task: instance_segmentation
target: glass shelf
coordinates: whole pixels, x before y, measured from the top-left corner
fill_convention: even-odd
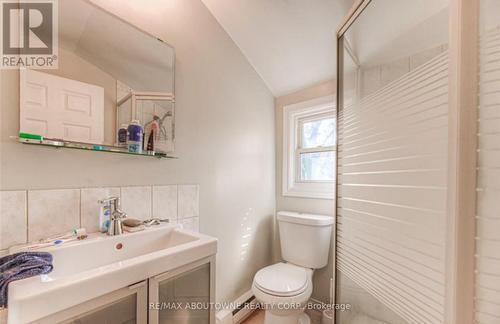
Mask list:
[[[178,159],[165,153],[160,153],[156,152],[152,154],[146,152],[142,153],[134,153],[130,152],[125,148],[116,146],[104,145],[66,141],[56,141],[46,140],[42,141],[33,139],[29,139],[14,137],[19,142],[23,144],[30,145],[49,147],[59,149],[70,149],[90,151],[106,153],[111,153],[128,155],[149,157],[161,159],[163,158],[168,159]]]

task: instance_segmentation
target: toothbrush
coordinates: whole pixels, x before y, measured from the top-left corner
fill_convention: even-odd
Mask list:
[[[80,235],[76,237],[73,237],[65,239],[59,239],[52,241],[33,245],[26,247],[27,250],[31,250],[38,249],[46,247],[57,246],[62,244],[65,243],[73,241],[82,240],[86,239],[88,237],[85,233],[84,235]]]
[[[77,228],[79,229],[75,229],[67,233],[60,235],[58,235],[44,239],[39,242],[44,243],[50,243],[56,240],[61,240],[70,238],[76,236],[81,236],[86,235],[86,229],[84,228]]]
[[[65,239],[59,239],[54,241],[53,244],[55,245],[59,245],[67,242],[83,240],[87,238],[89,236],[85,234],[77,236]]]

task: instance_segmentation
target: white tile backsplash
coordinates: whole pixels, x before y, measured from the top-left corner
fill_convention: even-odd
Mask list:
[[[59,234],[64,233],[76,228],[80,228],[80,189],[63,189],[59,190],[40,190],[28,191],[28,240],[33,241]]]
[[[199,185],[178,185],[178,220],[188,218],[195,217],[199,216]]]
[[[167,185],[165,186],[153,186],[153,199],[152,203],[153,217],[155,218],[175,220],[177,219],[177,211],[178,189],[177,185]]]
[[[187,218],[179,221],[179,222],[182,226],[184,229],[195,232],[199,232],[199,218],[197,217],[193,217],[191,218]]]
[[[81,188],[81,227],[85,228],[89,233],[99,231],[99,217],[101,205],[98,201],[104,199],[112,197],[120,197],[120,190],[119,186],[114,188]]]
[[[121,187],[121,207],[123,211],[127,214],[127,217],[142,220],[150,219],[152,214],[152,190],[151,186],[142,186],[138,187]]]
[[[199,185],[162,185],[160,186],[139,186],[69,189],[0,191],[0,251],[5,252],[12,245],[35,241],[52,236],[65,233],[75,228],[83,227],[90,233],[98,231],[98,222],[100,207],[98,200],[115,196],[121,197],[122,208],[130,217],[143,220],[153,217],[164,219],[169,219],[171,224],[180,224],[187,230],[199,231]]]
[[[26,191],[2,191],[0,194],[0,250],[6,249],[12,245],[26,243],[27,241],[27,202]]]

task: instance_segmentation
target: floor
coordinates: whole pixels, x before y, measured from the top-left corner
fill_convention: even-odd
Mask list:
[[[365,315],[357,315],[348,322],[351,324],[388,324],[388,323],[377,320],[374,319]],[[264,324],[264,310],[258,310],[253,313],[243,322],[240,324]],[[310,313],[311,320],[311,324],[319,324],[321,321],[319,313],[314,315]]]
[[[259,310],[254,312],[241,324],[263,324],[264,322],[264,312],[263,310]],[[312,317],[311,324],[319,324],[320,320]]]
[[[262,310],[258,310],[254,312],[241,324],[260,324],[264,323],[264,311]]]

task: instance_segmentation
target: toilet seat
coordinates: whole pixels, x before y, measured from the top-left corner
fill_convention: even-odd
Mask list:
[[[300,295],[308,288],[309,282],[309,274],[312,270],[286,263],[278,263],[259,270],[255,276],[254,281],[255,287],[267,294],[280,297],[288,297]]]
[[[309,318],[304,312],[307,303],[312,294],[313,287],[312,280],[313,270],[308,268],[301,267],[290,263],[278,263],[262,269],[255,275],[252,287],[252,292],[257,300],[265,306],[265,315],[264,324],[309,324]]]

